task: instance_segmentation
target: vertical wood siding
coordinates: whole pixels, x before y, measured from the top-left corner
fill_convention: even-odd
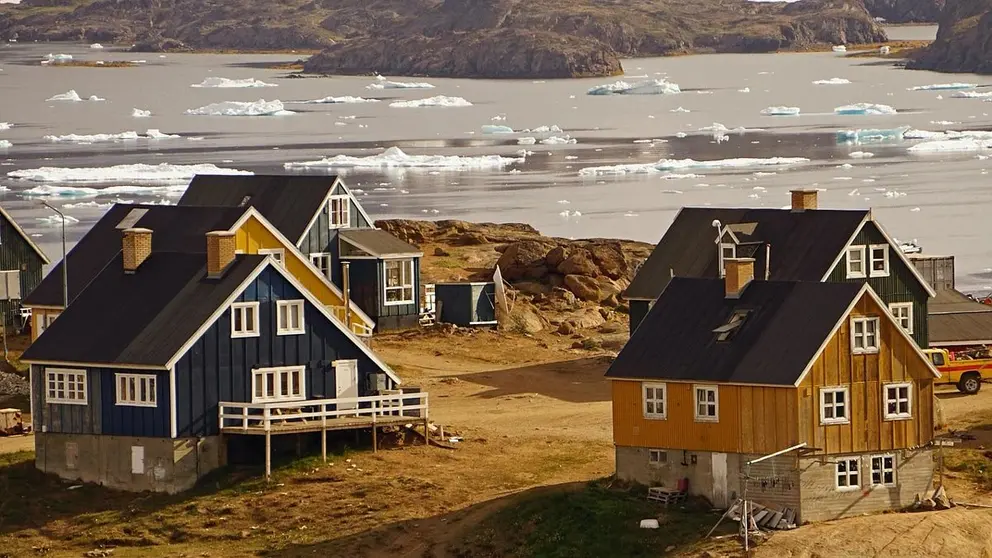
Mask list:
[[[334,241],[336,230],[329,227],[330,220],[328,204],[325,203],[318,214],[317,218],[308,230],[299,245],[300,250],[305,254],[320,252],[328,252],[330,246]],[[372,224],[366,220],[358,209],[358,200],[351,195],[349,228],[372,228]],[[344,195],[345,191],[338,184],[331,190],[331,195]],[[289,239],[294,242],[298,239]]]
[[[800,439],[822,454],[837,454],[896,449],[925,445],[933,439],[933,378],[923,359],[917,355],[914,348],[896,329],[896,325],[881,319],[880,348],[878,354],[856,355],[851,353],[850,320],[844,322],[799,387]],[[850,424],[822,425],[820,420],[819,387],[850,386]],[[913,383],[912,406],[912,420],[884,420],[883,386],[893,382],[909,382]],[[856,306],[852,316],[877,316],[883,310],[866,296]]]
[[[46,366],[31,365],[31,386],[34,396],[33,422],[36,429],[54,433],[79,434],[102,434],[101,375],[85,368],[68,366],[60,366],[54,368],[69,368],[87,371],[87,405],[47,403],[46,376]]]
[[[42,259],[6,218],[0,218],[0,270],[7,271],[20,270],[20,291],[21,299],[25,298],[41,282],[43,263]],[[19,324],[20,299],[0,301],[0,308],[3,312],[8,325]]]
[[[368,375],[382,370],[309,302],[305,303],[305,334],[276,336],[276,301],[302,299],[302,295],[277,272],[267,269],[239,295],[238,301],[260,301],[260,337],[231,338],[230,323],[230,310],[225,311],[187,353],[182,356],[176,366],[178,433],[180,437],[218,434],[217,407],[219,401],[251,402],[251,371],[255,368],[300,365],[306,366],[306,398],[333,398],[335,390],[333,360],[358,359],[360,395],[368,395]]]

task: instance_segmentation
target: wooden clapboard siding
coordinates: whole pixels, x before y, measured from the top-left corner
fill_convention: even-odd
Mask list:
[[[878,354],[858,355],[851,352],[850,319],[845,319],[838,331],[828,342],[825,349],[799,387],[799,438],[819,453],[834,454],[887,450],[920,446],[931,442],[933,435],[933,378],[924,360],[915,349],[912,343],[898,332],[897,325],[883,318],[883,309],[866,295],[856,305],[850,316],[881,316]],[[820,420],[819,395],[820,387],[849,386],[850,423],[823,426]],[[883,391],[885,384],[908,381],[913,384],[912,405],[913,418],[908,420],[884,420]]]
[[[697,422],[694,417],[694,383],[666,382],[668,399],[667,418],[662,420],[645,418],[643,414],[642,381],[616,380],[612,382],[613,402],[614,439],[617,446],[636,446],[736,453],[771,453],[795,444],[799,434],[796,424],[798,409],[795,389],[791,387],[779,387],[719,385],[719,422]]]

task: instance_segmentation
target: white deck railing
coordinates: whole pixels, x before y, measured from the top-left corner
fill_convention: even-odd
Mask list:
[[[289,429],[311,428],[315,430],[333,428],[335,420],[362,418],[370,418],[372,424],[376,424],[378,417],[389,417],[384,422],[396,422],[404,419],[428,420],[428,392],[413,392],[361,397],[262,403],[219,402],[219,428],[228,429],[278,431],[282,428]]]
[[[350,324],[350,328],[352,332],[361,337],[371,337],[373,333],[373,328],[358,320],[353,319]],[[347,323],[346,318],[347,309],[343,306],[330,305],[326,307],[331,311],[332,315],[336,318],[343,324]]]

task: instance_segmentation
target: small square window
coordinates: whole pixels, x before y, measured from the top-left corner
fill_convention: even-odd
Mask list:
[[[304,300],[281,300],[276,303],[277,311],[277,335],[292,335],[305,333],[304,320]]]
[[[889,304],[889,309],[899,326],[909,334],[913,334],[913,303],[909,302],[904,303],[893,303]]]
[[[667,463],[667,455],[666,451],[658,449],[649,449],[649,465],[654,466],[660,466]]]
[[[695,386],[694,392],[696,405],[695,408],[695,421],[718,422],[719,412],[719,395],[717,386]]]
[[[871,484],[874,486],[895,486],[895,477],[894,456],[890,455],[871,456]]]
[[[667,410],[667,387],[665,383],[649,384],[642,384],[643,404],[643,413],[645,418],[658,419],[665,419]]]
[[[139,374],[117,373],[115,377],[116,381],[116,406],[130,406],[153,407],[157,406],[157,392],[156,388],[157,378],[154,374]]]
[[[846,254],[846,263],[847,271],[846,276],[848,279],[855,278],[864,278],[867,276],[866,271],[866,247],[862,245],[848,247]]]
[[[878,245],[870,245],[869,250],[870,261],[869,269],[871,277],[885,277],[889,276],[889,244],[880,244]]]
[[[311,253],[309,256],[311,263],[318,269],[321,274],[328,279],[331,279],[331,259],[330,254],[324,253]]]
[[[849,391],[847,387],[839,387],[835,388],[821,388],[820,393],[820,410],[821,424],[841,424],[848,423],[850,419],[848,411],[849,405]]]
[[[855,457],[853,458],[842,458],[836,462],[836,488],[839,490],[855,490],[860,489],[859,466],[859,459]]]
[[[329,199],[329,228],[348,228],[350,225],[350,198],[346,195],[342,196],[335,196]]]
[[[246,337],[255,337],[259,336],[259,319],[258,314],[259,306],[259,302],[242,302],[231,304],[231,335],[233,338]]]
[[[87,371],[78,369],[47,368],[46,373],[46,403],[52,403],[86,405],[88,401],[87,388]]]
[[[272,256],[281,267],[285,267],[285,250],[281,248],[274,248],[270,249],[258,249],[257,253],[260,255],[267,255]]]
[[[884,415],[886,420],[892,420],[907,419],[912,417],[911,399],[912,393],[912,384],[908,383],[896,383],[883,385],[884,409]]]
[[[878,337],[879,325],[879,319],[876,317],[862,317],[860,318],[852,318],[851,323],[851,330],[852,352],[856,354],[867,353],[877,353],[879,349]]]

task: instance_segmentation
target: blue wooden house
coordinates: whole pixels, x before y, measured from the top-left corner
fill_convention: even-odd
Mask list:
[[[236,254],[234,233],[225,230],[205,234],[206,253],[153,252],[150,229],[130,228],[122,231],[122,252],[102,270],[22,356],[31,367],[31,403],[36,435],[36,467],[68,479],[94,482],[122,489],[176,492],[190,487],[203,475],[227,462],[227,444],[245,436],[265,436],[267,474],[273,434],[319,432],[325,444],[328,430],[363,429],[427,419],[427,394],[405,393],[396,374],[338,320],[272,256]]]
[[[214,175],[197,175],[178,203],[189,206],[254,207],[285,236],[295,242],[302,253],[308,255],[313,266],[340,288],[344,288],[344,263],[349,263],[351,300],[374,321],[379,331],[415,327],[418,323],[421,293],[419,270],[422,253],[420,249],[374,227],[374,223],[354,195],[337,176],[258,175],[246,176]]]

